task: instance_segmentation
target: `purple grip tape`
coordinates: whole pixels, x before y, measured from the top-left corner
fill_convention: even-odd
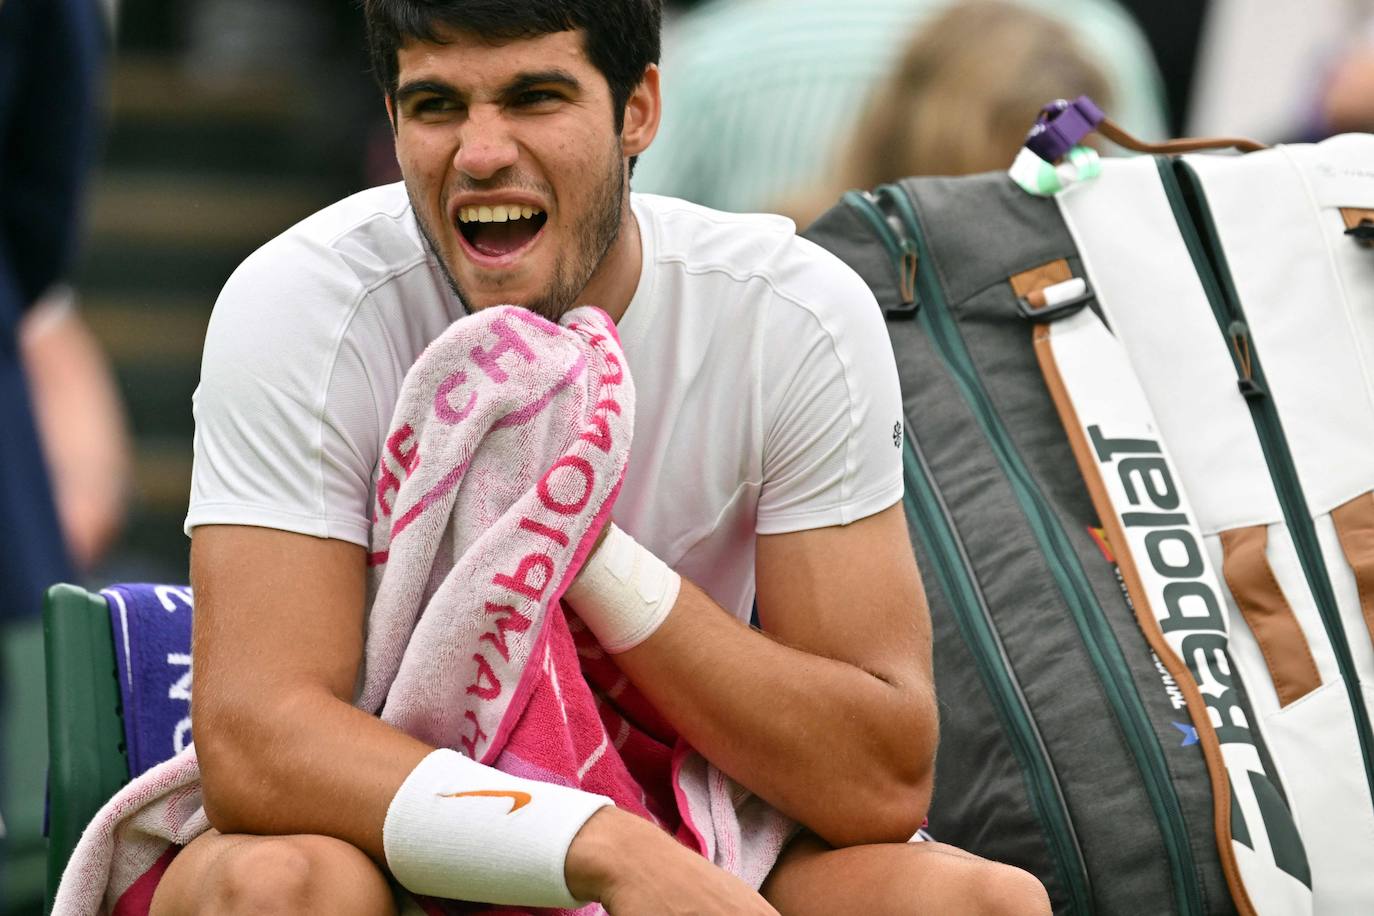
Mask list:
[[[1083,95],[1072,101],[1061,99],[1047,104],[1041,111],[1025,142],[1025,146],[1046,162],[1055,163],[1082,141],[1106,116],[1087,95]]]

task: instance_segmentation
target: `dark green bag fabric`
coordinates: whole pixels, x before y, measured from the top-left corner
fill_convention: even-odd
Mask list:
[[[803,234],[842,258],[867,281],[884,310],[901,380],[907,424],[906,505],[910,529],[928,593],[935,638],[935,671],[941,710],[941,739],[929,829],[936,838],[1033,872],[1046,884],[1057,912],[1087,914],[1219,914],[1235,912],[1218,853],[1209,775],[1186,709],[1176,708],[1169,679],[1142,635],[1113,563],[1093,531],[1100,524],[1032,349],[1033,320],[1019,306],[1008,277],[1061,258],[1080,274],[1077,252],[1054,201],[1025,195],[1003,172],[960,179],[913,179],[869,193],[851,192]]]

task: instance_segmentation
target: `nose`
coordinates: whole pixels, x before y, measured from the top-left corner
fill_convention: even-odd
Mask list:
[[[485,180],[491,178],[503,169],[514,165],[518,158],[518,149],[505,118],[492,106],[474,106],[463,125],[458,147],[454,155],[454,166],[456,170],[475,180]]]

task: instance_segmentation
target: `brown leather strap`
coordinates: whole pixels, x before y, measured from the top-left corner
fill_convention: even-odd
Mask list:
[[[1155,154],[1173,154],[1204,150],[1234,148],[1242,152],[1252,152],[1267,149],[1266,145],[1250,139],[1234,137],[1185,138],[1156,143],[1141,141],[1125,131],[1109,119],[1105,119],[1095,128],[1105,137],[1120,146],[1137,152]]]
[[[1173,678],[1184,698],[1191,718],[1196,726],[1199,743],[1205,760],[1212,793],[1215,838],[1222,869],[1239,916],[1257,916],[1242,877],[1231,838],[1232,792],[1216,729],[1211,726],[1210,712],[1191,672],[1166,640],[1150,606],[1139,571],[1129,550],[1123,549],[1127,542],[1126,534],[1113,506],[1057,364],[1050,340],[1051,326],[1040,324],[1033,331],[1034,349],[1045,380],[1089,492],[1093,506],[1102,522],[1132,603],[1137,620],[1149,646]]]
[[[1026,300],[1035,310],[1045,307],[1044,289],[1072,279],[1073,274],[1066,260],[1059,259],[1011,276],[1010,282],[1017,297]]]
[[[1321,686],[1321,678],[1305,635],[1290,604],[1281,590],[1266,554],[1268,527],[1263,525],[1220,532],[1220,538],[1224,554],[1223,573],[1235,601],[1260,647],[1281,706],[1287,706]]]
[[[1332,518],[1344,553],[1355,577],[1363,615],[1372,638],[1374,638],[1374,492],[1362,495],[1332,511]]]
[[[1374,223],[1374,209],[1343,207],[1340,209],[1346,229],[1355,229],[1363,223],[1368,222]]]

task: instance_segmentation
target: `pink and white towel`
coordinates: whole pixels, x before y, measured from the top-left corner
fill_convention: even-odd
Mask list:
[[[576,308],[558,326],[518,307],[498,307],[464,318],[428,347],[406,377],[386,442],[375,500],[369,579],[370,605],[362,686],[356,705],[435,747],[448,747],[514,775],[583,788],[659,824],[708,858],[758,887],[796,825],[726,777],[680,741],[575,619],[566,617],[559,601],[607,521],[628,460],[634,409],[634,392],[613,322],[596,308]],[[200,802],[199,774],[193,747],[133,781],[97,814],[68,865],[54,908],[55,914],[145,914],[155,885],[176,851],[208,827]],[[437,901],[420,901],[428,912],[481,910]],[[594,904],[578,912],[603,912]]]

